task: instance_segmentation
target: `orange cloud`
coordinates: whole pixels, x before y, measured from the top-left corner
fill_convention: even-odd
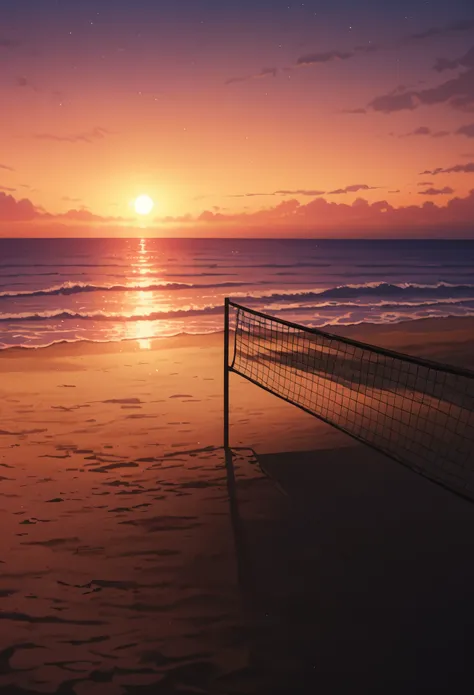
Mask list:
[[[379,187],[370,186],[367,184],[355,184],[344,187],[346,188],[340,188],[329,192],[328,195],[337,195],[360,191],[363,190],[375,190]]]
[[[80,222],[97,223],[102,223],[106,222],[117,221],[122,218],[107,217],[103,217],[99,215],[93,213],[86,209],[71,209],[65,213],[58,215],[52,216],[57,219],[68,220]]]
[[[474,161],[466,164],[461,164],[455,165],[451,167],[446,168],[438,167],[432,170],[426,170],[420,173],[423,175],[427,174],[434,175],[452,173],[474,173]]]
[[[45,213],[41,216],[45,219],[52,219],[60,221],[67,221],[85,223],[90,223],[107,224],[112,223],[133,222],[134,218],[129,218],[109,216],[102,216],[94,213],[84,208],[80,209],[72,209],[64,213],[54,215],[49,213]]]
[[[57,214],[53,214],[46,211],[42,208],[34,205],[29,199],[16,200],[13,196],[2,192],[0,186],[0,223],[5,222],[19,222],[66,221],[84,223],[92,223],[105,224],[114,223],[133,222],[134,218],[129,218],[97,215],[84,208],[80,209],[71,209],[65,213]],[[14,189],[3,188],[3,190],[9,191],[13,191]]]
[[[298,189],[294,190],[279,190],[269,193],[259,193],[251,192],[240,194],[232,194],[227,197],[233,198],[255,197],[264,196],[282,196],[295,195],[315,197],[316,196],[323,195],[325,191],[310,189]]]
[[[400,137],[423,136],[429,136],[435,138],[439,138],[448,136],[450,134],[449,131],[442,130],[438,131],[433,131],[428,127],[424,126],[420,126],[414,130],[407,133],[399,136]]]
[[[371,203],[362,198],[357,198],[352,204],[328,201],[320,196],[304,204],[295,199],[283,201],[274,206],[253,212],[228,213],[218,209],[206,210],[197,216],[187,216],[155,218],[147,229],[147,235],[162,234],[171,227],[180,235],[213,236],[221,235],[244,236],[321,236],[341,233],[345,236],[382,236],[388,232],[396,236],[411,236],[414,230],[437,231],[444,235],[461,231],[465,234],[472,234],[472,220],[474,216],[474,188],[465,198],[453,197],[444,205],[437,205],[430,200],[423,204],[395,207],[386,200],[381,200]],[[108,234],[125,236],[138,230],[134,218],[103,217],[86,210],[70,210],[65,214],[54,215],[45,212],[26,199],[17,201],[11,196],[0,192],[0,222],[25,222],[33,234],[49,232],[62,236],[70,234],[71,227],[77,235],[90,235],[98,225]],[[425,195],[449,195],[453,190],[446,188],[419,192]],[[21,226],[21,234],[26,234],[26,227]]]
[[[59,142],[68,142],[72,143],[83,142],[90,143],[94,141],[103,139],[108,135],[112,133],[106,129],[97,127],[87,132],[77,134],[63,135],[65,136],[47,133],[37,134],[33,137],[37,139],[58,141]]]
[[[348,231],[367,230],[395,230],[399,232],[408,231],[414,228],[439,229],[450,231],[454,228],[472,228],[472,220],[474,216],[474,188],[466,198],[453,198],[443,206],[438,206],[430,201],[420,206],[415,205],[394,207],[385,200],[369,203],[366,199],[358,198],[351,204],[330,202],[321,197],[301,205],[297,200],[286,201],[274,207],[252,213],[227,214],[205,211],[197,218],[198,222],[215,225],[223,228],[230,226],[267,228],[274,230],[276,225],[289,229],[294,235],[300,230],[310,230],[316,232],[335,229]]]
[[[21,221],[31,221],[37,219],[41,213],[39,209],[33,205],[31,201],[27,199],[22,199],[18,201],[12,196],[2,192],[0,192],[0,221],[12,222]]]
[[[419,191],[419,195],[426,195],[430,196],[439,195],[449,195],[454,193],[454,190],[450,187],[447,186],[441,189],[437,189],[433,187],[431,187],[423,191]]]
[[[227,79],[225,83],[226,85],[243,82],[256,79],[260,79],[269,76],[276,77],[278,72],[278,68],[263,68],[259,73],[252,75],[241,77],[235,77]]]

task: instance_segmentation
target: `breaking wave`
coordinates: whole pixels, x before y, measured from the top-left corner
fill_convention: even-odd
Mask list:
[[[219,306],[209,306],[201,308],[192,308],[184,309],[152,312],[144,314],[124,314],[101,312],[96,312],[84,313],[65,310],[57,311],[47,311],[32,313],[0,314],[0,322],[9,322],[16,321],[20,322],[49,320],[48,321],[80,320],[91,321],[112,321],[116,322],[151,321],[174,318],[179,318],[206,314],[210,315],[215,314],[219,314],[223,312],[223,308],[220,304]]]
[[[70,320],[120,322],[154,321],[202,316],[219,316],[225,311],[222,303],[216,305],[192,306],[181,309],[175,309],[156,311],[140,314],[129,314],[99,311],[86,312],[67,310],[46,311],[0,314],[0,322],[66,321]],[[301,313],[308,314],[312,312],[325,314],[327,310],[348,311],[361,310],[366,311],[374,308],[383,312],[392,311],[442,308],[446,310],[447,306],[451,306],[453,310],[465,309],[474,311],[474,295],[472,298],[458,299],[442,299],[438,301],[404,302],[383,302],[364,304],[353,302],[323,302],[300,305],[294,304],[273,305],[272,302],[263,302],[262,298],[250,297],[241,298],[243,305],[250,305],[259,310],[275,315],[283,313]],[[275,299],[273,295],[265,299]]]
[[[303,301],[332,299],[337,300],[361,299],[366,298],[374,299],[378,298],[403,299],[411,298],[416,299],[445,299],[454,300],[458,298],[474,298],[474,284],[458,284],[440,283],[429,285],[410,283],[395,284],[383,283],[368,283],[366,284],[349,284],[318,291],[312,290],[296,292],[261,293],[245,299],[251,301],[271,300],[276,301]],[[243,294],[239,293],[233,296],[242,298]]]
[[[340,300],[370,298],[422,298],[439,299],[474,298],[474,284],[451,284],[442,282],[433,285],[409,283],[396,284],[382,283],[351,284],[319,290],[312,290],[265,293],[255,293],[249,298],[243,293],[235,293],[233,297],[240,298],[244,297],[249,302],[266,300],[289,301],[301,301],[335,299]],[[196,283],[166,282],[143,285],[102,285],[68,282],[44,289],[40,289],[0,292],[0,299],[12,299],[24,297],[65,296],[85,293],[102,292],[150,292],[199,289],[217,289],[247,287],[249,282],[227,281],[229,282],[200,284]]]
[[[230,282],[206,284],[180,283],[175,282],[163,283],[157,283],[146,285],[99,285],[83,283],[75,283],[67,282],[56,286],[43,289],[25,290],[21,290],[16,292],[8,291],[0,292],[0,299],[11,299],[25,297],[66,296],[84,293],[103,292],[154,292],[166,290],[181,290],[206,289],[240,287],[244,286],[249,283],[241,282]]]

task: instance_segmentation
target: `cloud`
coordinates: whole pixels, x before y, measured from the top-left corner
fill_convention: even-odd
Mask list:
[[[399,136],[399,137],[424,136],[429,136],[435,138],[439,138],[448,136],[451,132],[443,130],[437,131],[433,131],[428,127],[424,126],[420,126],[414,130],[407,133]]]
[[[324,191],[308,189],[299,189],[295,190],[278,190],[274,192],[268,193],[255,193],[253,192],[241,194],[232,194],[226,197],[239,198],[247,197],[268,196],[286,196],[290,195],[309,196],[317,196],[322,195],[326,192]]]
[[[374,98],[367,106],[373,110],[388,114],[395,111],[406,110],[414,110],[418,105],[414,98],[414,92],[403,92],[401,93],[397,90],[385,94]]]
[[[355,108],[353,109],[344,109],[340,111],[340,113],[353,114],[366,114],[367,112],[368,111],[364,108]]]
[[[338,60],[348,60],[353,58],[360,54],[371,54],[380,51],[399,47],[410,43],[428,39],[444,37],[474,31],[474,20],[466,19],[436,27],[432,27],[422,32],[409,34],[393,44],[386,45],[369,43],[364,45],[359,45],[349,50],[334,50],[323,52],[306,54],[299,57],[296,62],[296,66],[305,66],[328,63]]]
[[[438,27],[433,27],[421,32],[411,34],[406,37],[405,42],[415,41],[427,39],[435,37],[444,37],[446,36],[474,31],[474,19],[465,19]]]
[[[95,223],[103,224],[114,223],[133,222],[135,218],[128,218],[112,216],[103,216],[93,213],[84,207],[80,209],[71,209],[64,213],[58,214],[44,213],[43,218],[49,220],[86,223],[86,224]]]
[[[295,190],[280,190],[276,191],[273,195],[278,195],[285,196],[292,195],[311,196],[311,197],[323,195],[325,191],[306,189],[299,189]]]
[[[395,91],[374,98],[367,106],[374,111],[387,114],[404,110],[414,110],[420,106],[431,106],[445,103],[455,109],[469,111],[474,107],[474,67],[452,79],[442,83],[435,87],[418,91],[410,90],[401,92]]]
[[[406,134],[405,137],[421,135],[431,135],[432,133],[431,129],[425,126],[421,126]],[[405,136],[400,136],[403,137]]]
[[[328,195],[336,195],[348,193],[353,192],[357,192],[363,190],[374,190],[379,187],[370,186],[366,184],[354,184],[344,187],[346,188],[341,188],[328,192]]]
[[[14,170],[14,168],[10,166],[4,164],[0,164],[0,169],[1,169],[13,172]]]
[[[67,196],[63,196],[61,199],[62,201],[76,203],[81,203],[82,201],[82,199],[78,198],[74,198]]]
[[[12,196],[2,192],[0,192],[0,221],[14,222],[19,221],[31,221],[37,219],[41,214],[38,208],[34,206],[30,200],[26,199],[17,200]]]
[[[453,70],[462,67],[470,68],[474,67],[474,46],[463,55],[459,58],[453,60],[441,58],[438,58],[433,69],[438,72],[442,72],[446,70]]]
[[[474,173],[474,161],[466,164],[460,164],[447,168],[438,167],[432,170],[426,170],[420,173],[421,176],[426,174],[433,175],[453,173]]]
[[[474,152],[467,152],[469,153],[465,153],[461,154],[461,157],[466,158],[474,158]]]
[[[436,169],[430,170],[426,170],[420,173],[419,175],[423,175],[427,174],[432,175],[437,175],[437,174],[445,172],[445,170],[441,167],[437,167]]]
[[[284,201],[272,208],[252,213],[244,213],[230,214],[226,215],[219,212],[214,213],[208,210],[206,210],[197,217],[197,222],[213,222],[217,221],[224,222],[228,222],[243,221],[249,219],[269,222],[278,219],[295,211],[300,205],[299,201],[294,200]]]
[[[82,142],[91,143],[98,140],[104,139],[106,136],[111,134],[111,132],[103,128],[97,127],[87,132],[77,134],[65,135],[64,136],[46,133],[38,134],[34,136],[36,139],[49,140],[61,142],[68,142],[73,143]]]
[[[14,192],[16,189],[14,188],[2,186],[0,186],[0,191]]]
[[[346,236],[369,236],[379,238],[384,235],[412,237],[418,235],[465,236],[473,236],[472,221],[474,217],[474,188],[465,198],[453,197],[440,206],[431,200],[425,200],[422,204],[395,207],[384,199],[371,203],[363,198],[358,198],[351,204],[327,200],[323,197],[317,197],[304,204],[293,198],[279,202],[275,206],[253,212],[247,211],[232,213],[221,210],[205,210],[198,216],[184,215],[177,217],[155,218],[156,225],[173,225],[187,236],[192,228],[199,236],[289,236],[297,234],[312,237],[324,235],[329,231]],[[112,223],[103,226],[104,233],[125,235],[135,228],[136,220],[131,218],[100,217],[87,210],[71,210],[62,215],[51,215],[36,207],[29,201],[15,201],[13,197],[0,193],[0,222],[20,221],[25,223],[17,228],[27,236],[35,231],[35,224],[41,223],[41,229],[64,235],[74,224],[74,234],[88,234],[98,222]]]
[[[474,106],[474,46],[465,54],[456,60],[450,60],[439,58],[435,64],[434,70],[440,72],[445,70],[463,67],[468,69],[455,77],[431,88],[419,90],[398,89],[383,95],[374,98],[367,106],[373,110],[387,114],[403,110],[413,110],[423,105],[430,106],[441,104],[447,104],[456,109],[470,111]],[[450,25],[450,31],[455,31],[454,26],[470,26],[474,23],[474,19],[471,23],[467,22]],[[447,131],[440,131],[433,133],[433,137],[442,137]]]
[[[361,54],[369,55],[379,51],[397,48],[406,44],[423,40],[448,36],[474,31],[474,20],[466,19],[436,27],[432,27],[422,32],[413,33],[390,45],[375,44],[371,42],[363,45],[359,45],[347,50],[334,49],[329,51],[308,53],[299,56],[293,66],[281,68],[284,72],[291,71],[295,68],[326,64],[337,61],[347,61]],[[278,68],[265,68],[256,74],[230,78],[225,81],[227,85],[249,81],[269,76],[277,77]],[[469,53],[456,61],[447,61],[439,58],[435,69],[440,71],[463,65],[469,65],[474,66],[474,62]],[[405,96],[400,94],[398,100],[394,99],[395,110],[400,110],[406,108],[414,108],[411,95],[416,93],[407,92]],[[366,113],[366,109],[357,108],[341,111],[341,113],[360,114]],[[384,110],[374,107],[374,110]]]
[[[298,66],[305,66],[317,64],[322,64],[335,61],[343,60],[347,60],[351,58],[355,55],[355,51],[342,51],[334,50],[325,52],[308,54],[298,57],[296,64]]]
[[[397,190],[389,190],[388,193],[393,194],[400,193],[400,189],[395,189]]]
[[[271,193],[257,193],[249,192],[251,193],[237,194],[231,194],[226,197],[235,198],[253,197],[260,196],[271,196],[275,194]]]
[[[427,181],[417,182],[417,186],[429,186],[433,185],[433,182]]]
[[[263,68],[259,73],[252,75],[241,77],[235,77],[227,79],[225,82],[226,85],[264,78],[269,76],[276,77],[278,73],[278,68]]]
[[[472,123],[460,127],[456,132],[456,134],[464,135],[469,138],[474,137],[474,123]]]
[[[308,236],[313,236],[333,230],[355,234],[362,232],[371,236],[377,236],[385,231],[392,230],[399,235],[412,235],[414,230],[423,229],[430,230],[440,230],[444,236],[461,229],[464,234],[472,234],[472,220],[474,216],[474,190],[465,198],[452,198],[440,207],[430,200],[426,201],[421,205],[414,205],[395,207],[385,200],[381,200],[371,203],[362,198],[357,198],[352,204],[333,202],[320,197],[303,204],[294,199],[282,202],[273,207],[253,212],[225,213],[206,210],[190,223],[202,229],[203,225],[212,227],[212,234],[237,233],[256,235],[262,233],[276,235],[287,235],[296,231]]]
[[[454,190],[451,188],[447,186],[441,189],[431,188],[429,188],[423,191],[419,191],[419,195],[427,195],[431,196],[440,195],[444,195],[453,194]]]
[[[103,217],[99,215],[93,213],[86,209],[71,209],[65,213],[57,216],[56,217],[61,219],[82,222],[90,222],[88,223],[97,222],[104,222],[117,221],[118,218],[110,217]]]
[[[378,188],[364,184],[354,184],[346,187],[327,192],[322,190],[314,189],[295,189],[289,190],[283,189],[268,193],[263,193],[251,192],[240,194],[231,194],[226,197],[233,198],[258,197],[261,196],[302,196],[315,197],[323,195],[333,195],[357,192],[363,190],[374,190]]]
[[[135,222],[134,218],[128,218],[97,215],[84,208],[80,209],[72,209],[60,214],[53,214],[46,211],[42,208],[33,204],[29,199],[16,200],[13,196],[3,192],[2,193],[0,188],[0,223],[7,222],[73,222],[89,224],[94,223],[106,224],[113,223]]]

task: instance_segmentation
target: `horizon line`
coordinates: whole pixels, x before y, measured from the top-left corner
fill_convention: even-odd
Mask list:
[[[34,236],[0,237],[0,241],[27,241],[50,240],[62,241],[71,240],[140,240],[145,239],[168,240],[198,241],[202,240],[211,241],[329,241],[333,242],[362,241],[380,242],[397,241],[470,241],[474,242],[474,227],[472,237],[424,237],[419,236],[409,237],[405,236],[391,237],[276,237],[238,237],[228,236],[224,237],[194,236],[187,237],[181,236],[108,236]]]

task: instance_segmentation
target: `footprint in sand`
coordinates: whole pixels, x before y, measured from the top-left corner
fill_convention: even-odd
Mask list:
[[[137,405],[142,403],[142,401],[138,398],[121,398],[119,399],[110,399],[103,401],[101,403],[108,404],[131,405]]]
[[[155,419],[156,417],[155,415],[135,414],[129,414],[131,415],[127,415],[125,419]]]
[[[15,431],[1,430],[0,428],[0,435],[17,436],[22,436],[32,434],[37,434],[47,432],[47,429],[40,429],[24,430],[13,432]]]

